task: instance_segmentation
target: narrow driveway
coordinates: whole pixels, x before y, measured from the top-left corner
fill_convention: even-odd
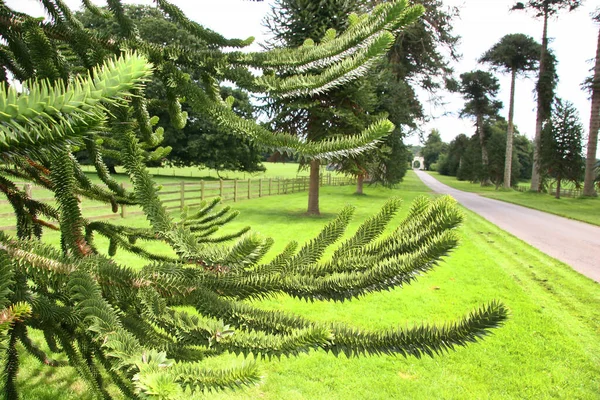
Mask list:
[[[543,212],[461,191],[443,184],[428,174],[422,171],[415,171],[421,180],[436,193],[449,194],[465,207],[474,212],[501,228],[543,252],[569,265],[582,274],[600,283],[600,227],[568,219]]]

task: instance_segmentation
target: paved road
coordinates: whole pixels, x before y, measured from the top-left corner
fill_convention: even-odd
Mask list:
[[[443,184],[425,172],[416,171],[419,178],[436,193],[451,195],[461,204],[501,228],[549,255],[571,266],[577,271],[600,283],[600,227],[512,204],[483,197],[476,194],[460,191]]]

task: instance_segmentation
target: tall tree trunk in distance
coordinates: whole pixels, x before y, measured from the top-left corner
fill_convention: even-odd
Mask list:
[[[544,20],[542,46],[540,57],[537,93],[537,102],[536,125],[534,144],[534,150],[532,174],[530,190],[538,192],[540,189],[540,160],[541,138],[542,127],[545,116],[544,115],[544,110],[543,99],[541,95],[540,79],[546,74],[547,64],[546,56],[548,45],[547,31],[548,19],[548,11],[546,10],[544,14]]]
[[[485,143],[483,124],[483,115],[477,115],[477,129],[479,137],[482,155],[482,164],[484,171],[481,180],[481,186],[490,186],[489,171],[489,161],[487,149]]]
[[[555,197],[556,199],[560,199],[561,182],[561,178],[559,176],[557,179],[557,185]]]
[[[513,149],[514,121],[514,100],[515,92],[516,70],[517,69],[513,68],[511,76],[511,84],[509,106],[508,126],[507,135],[506,148],[505,159],[504,182],[504,188],[508,189],[511,188],[512,157]]]
[[[364,174],[359,174],[357,178],[357,185],[355,194],[360,195],[364,194],[363,193],[363,188],[364,178],[365,178]]]
[[[590,117],[589,131],[584,185],[584,196],[595,196],[594,183],[595,176],[594,171],[596,160],[596,156],[598,140],[598,132],[600,129],[600,29],[599,29],[597,46],[594,73],[592,87],[591,112]]]
[[[320,215],[319,206],[319,186],[320,160],[311,160],[310,163],[309,190],[307,214],[312,215]]]

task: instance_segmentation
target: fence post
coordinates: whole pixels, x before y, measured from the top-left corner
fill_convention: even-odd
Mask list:
[[[30,183],[26,183],[24,186],[24,191],[28,198],[31,198],[32,196],[32,185]]]
[[[269,193],[269,197],[271,195],[272,185],[272,178],[269,178],[269,185],[268,189]]]
[[[121,218],[126,218],[126,206],[125,204],[121,204]],[[124,188],[124,183],[121,183],[121,188],[125,189]]]
[[[327,180],[328,178],[328,185],[331,186],[331,173],[328,173],[327,178],[328,176]]]
[[[262,197],[262,178],[260,178],[259,181],[259,198]]]
[[[306,178],[308,177],[303,177],[303,189],[305,192],[306,188],[306,183],[307,179]]]
[[[182,181],[180,183],[180,209],[183,210],[185,201],[185,183],[186,182]]]
[[[234,195],[233,199],[235,203],[237,200],[238,183],[238,180],[236,179],[234,179]]]
[[[251,180],[249,177],[248,181],[248,185],[247,198],[250,199],[251,199]]]
[[[219,181],[219,196],[222,200],[223,198],[223,181],[221,178]]]
[[[277,193],[279,196],[280,192],[280,179],[278,176],[277,181]]]
[[[204,199],[204,188],[205,184],[204,180],[202,180],[200,181],[201,187],[201,201],[205,200]]]

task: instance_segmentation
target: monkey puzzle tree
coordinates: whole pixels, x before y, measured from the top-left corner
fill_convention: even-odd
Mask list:
[[[494,68],[511,74],[511,84],[509,105],[508,126],[506,138],[506,146],[505,167],[503,184],[506,189],[511,187],[512,163],[514,127],[514,107],[515,85],[517,74],[526,74],[527,72],[536,70],[538,64],[541,47],[533,38],[523,34],[510,34],[505,36],[481,57],[479,61],[491,64]]]
[[[383,234],[400,204],[392,199],[324,260],[325,250],[340,240],[354,211],[348,206],[313,239],[301,247],[293,241],[270,262],[262,259],[274,241],[246,231],[218,236],[219,228],[236,216],[226,208],[219,209],[217,199],[176,220],[159,201],[158,190],[145,165],[145,145],[157,146],[162,134],[148,113],[142,84],[155,75],[167,89],[171,121],[181,128],[186,121],[178,100],[183,95],[192,108],[239,135],[245,135],[263,146],[313,159],[339,157],[362,149],[393,128],[386,122],[375,125],[356,138],[309,143],[288,134],[275,134],[231,111],[232,99],[221,100],[218,82],[227,79],[261,91],[286,95],[322,91],[353,78],[360,66],[381,52],[380,40],[391,39],[387,31],[414,17],[415,9],[406,9],[403,2],[383,4],[347,31],[322,46],[251,53],[222,50],[226,47],[244,47],[250,40],[227,39],[187,19],[178,8],[163,0],[156,1],[160,10],[198,39],[199,49],[154,45],[140,39],[135,23],[127,17],[119,0],[110,0],[107,16],[119,25],[120,34],[109,38],[82,27],[60,0],[41,2],[51,19],[45,22],[0,5],[3,71],[22,80],[24,91],[2,82],[0,90],[0,189],[15,211],[17,237],[0,234],[0,349],[3,362],[2,389],[8,399],[19,398],[16,377],[22,352],[28,352],[49,368],[71,364],[96,398],[182,398],[192,392],[241,387],[258,381],[259,374],[254,364],[228,369],[209,369],[203,360],[226,352],[263,357],[277,357],[316,350],[353,355],[368,354],[433,355],[479,339],[507,318],[504,305],[494,302],[451,324],[368,331],[337,323],[316,322],[281,311],[264,311],[247,301],[284,293],[306,300],[345,300],[412,282],[417,274],[430,270],[458,243],[455,228],[463,217],[451,198],[417,199],[404,222],[387,234]],[[82,214],[79,196],[112,204],[140,205],[150,225],[145,229],[87,220]],[[134,189],[125,190],[112,179],[103,161],[104,139],[112,138]],[[285,67],[297,72],[314,62],[324,67],[321,74],[299,73],[280,79],[273,76],[254,77],[247,67]],[[77,148],[87,152],[103,185],[92,183],[71,152]],[[32,199],[15,181],[30,181],[52,192],[55,203]],[[110,258],[119,249],[138,254],[146,263],[141,269],[120,265]],[[38,240],[47,228],[60,232],[60,247],[53,247]],[[167,244],[172,251],[159,254],[139,242]],[[108,252],[98,247],[97,236],[109,238]],[[201,79],[197,80],[183,72],[194,66]],[[102,14],[87,1],[84,6]],[[43,335],[30,335],[34,329]]]
[[[550,118],[556,83],[555,60],[548,48],[548,22],[549,18],[557,14],[562,10],[566,9],[570,12],[578,8],[583,2],[583,0],[528,0],[523,2],[519,1],[512,8],[512,10],[531,10],[536,18],[543,18],[543,26],[542,43],[539,61],[539,66],[538,81],[536,86],[537,98],[536,127],[534,143],[534,158],[531,182],[531,191],[539,191],[541,182],[540,177],[540,156],[541,136],[542,128],[544,121]]]
[[[363,129],[378,119],[368,114],[373,108],[374,97],[371,83],[361,78],[349,84],[321,93],[307,93],[302,96],[286,97],[276,96],[269,102],[268,109],[271,116],[271,126],[276,130],[282,129],[292,132],[310,142],[318,142],[327,138],[348,136]],[[325,44],[337,36],[338,32],[354,25],[359,21],[357,13],[361,8],[361,0],[328,0],[317,2],[312,2],[301,0],[276,0],[265,20],[265,25],[273,36],[270,44],[289,48],[310,47],[317,43]],[[309,185],[307,213],[313,215],[320,214],[319,202],[320,168],[321,163],[316,160],[301,163],[309,166]],[[358,165],[355,160],[348,162],[358,166],[354,169],[359,179],[359,187],[366,172],[364,166]],[[274,71],[280,76],[284,77],[289,73],[285,68]],[[316,73],[321,67],[317,64],[313,64],[310,69]],[[391,46],[391,41],[385,44],[385,51]]]
[[[488,154],[484,129],[485,119],[491,117],[495,117],[502,106],[501,102],[494,99],[499,89],[498,79],[488,72],[478,70],[476,71],[464,73],[460,75],[461,80],[460,91],[467,102],[461,112],[461,116],[470,116],[475,117],[475,125],[481,148],[481,185],[486,186],[490,184],[488,169]]]

